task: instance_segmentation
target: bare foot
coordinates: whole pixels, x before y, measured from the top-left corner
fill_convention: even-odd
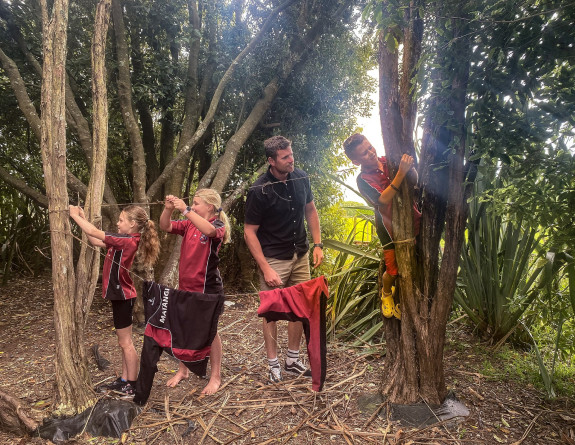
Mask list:
[[[189,376],[189,371],[184,365],[183,370],[181,366],[174,376],[166,382],[166,386],[171,387],[176,387],[180,381],[188,378]]]
[[[221,379],[218,375],[218,377],[211,377],[208,383],[204,388],[201,393],[201,394],[206,395],[211,395],[215,393],[219,388],[221,384]]]

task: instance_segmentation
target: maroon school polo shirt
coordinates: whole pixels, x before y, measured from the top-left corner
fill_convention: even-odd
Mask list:
[[[209,220],[216,229],[216,235],[211,238],[205,235],[189,220],[183,220],[171,221],[172,227],[171,233],[183,236],[181,248],[179,267],[179,289],[191,292],[218,293],[223,291],[223,285],[218,267],[219,261],[218,253],[225,233],[225,226],[221,220],[214,218]]]
[[[382,168],[371,172],[361,172],[357,179],[359,191],[369,204],[374,207],[376,230],[384,249],[394,249],[393,244],[390,244],[393,239],[392,224],[392,202],[385,204],[380,204],[378,201],[380,195],[392,182],[390,178],[386,158],[383,156],[378,158],[382,165]],[[413,220],[414,234],[417,235],[419,230],[421,215],[414,201],[413,208]]]
[[[136,298],[137,294],[129,272],[136,254],[140,240],[140,233],[126,234],[119,234],[106,232],[104,242],[107,248],[107,253],[104,262],[102,277],[103,298],[111,300],[126,300]]]

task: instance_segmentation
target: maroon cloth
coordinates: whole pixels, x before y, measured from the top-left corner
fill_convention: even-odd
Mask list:
[[[104,242],[107,249],[107,253],[104,261],[102,277],[102,297],[109,300],[126,300],[134,298],[137,296],[136,290],[129,272],[136,254],[140,240],[140,233],[124,234],[110,233],[106,232]]]
[[[302,322],[306,339],[308,355],[312,377],[312,390],[321,391],[325,380],[327,367],[326,354],[326,306],[329,293],[326,278],[322,276],[287,288],[281,288],[259,292],[260,304],[257,316],[266,318],[268,322],[281,320],[296,321]]]

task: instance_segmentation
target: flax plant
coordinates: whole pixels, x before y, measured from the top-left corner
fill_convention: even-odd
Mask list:
[[[552,276],[546,267],[549,260],[544,254],[544,249],[536,228],[527,226],[521,220],[512,221],[489,211],[486,202],[479,203],[477,198],[471,203],[466,243],[463,247],[457,286],[454,299],[464,310],[482,334],[494,342],[506,339],[517,326],[522,316],[539,294],[547,289]]]
[[[330,298],[328,304],[328,317],[329,325],[328,332],[333,338],[338,337],[355,339],[354,345],[364,345],[372,341],[377,334],[381,332],[383,323],[379,306],[378,285],[378,273],[380,265],[381,249],[377,237],[364,235],[371,232],[371,223],[368,216],[355,218],[353,226],[345,242],[330,240],[325,241],[326,246],[339,252],[335,259],[332,272],[329,278],[330,290]],[[361,210],[372,211],[367,207],[362,207]],[[366,233],[366,224],[368,229]]]

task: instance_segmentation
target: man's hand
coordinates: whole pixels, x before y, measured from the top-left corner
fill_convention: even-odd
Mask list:
[[[319,247],[315,247],[313,251],[313,267],[316,268],[320,266],[323,262],[324,257],[323,250]]]
[[[264,274],[264,279],[267,285],[271,287],[275,287],[280,286],[283,284],[281,279],[275,270],[270,267],[270,268],[265,271]]]
[[[398,172],[402,174],[402,177],[406,175],[412,167],[414,162],[414,161],[413,157],[407,154],[403,154],[402,158],[401,159]]]

